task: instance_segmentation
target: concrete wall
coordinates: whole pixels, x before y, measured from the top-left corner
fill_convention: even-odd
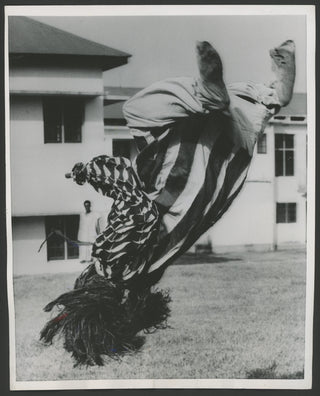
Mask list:
[[[106,210],[110,208],[111,201],[100,197],[90,186],[79,187],[71,181],[64,178],[64,174],[70,171],[75,163],[80,161],[86,162],[94,156],[104,153],[103,147],[104,137],[103,112],[103,80],[102,69],[72,65],[38,67],[25,65],[10,67],[9,88],[11,94],[10,107],[10,137],[12,208],[12,214],[16,216],[25,216],[49,214],[67,214],[78,213],[83,209],[82,204],[83,200],[88,199],[93,200],[95,210]],[[44,143],[44,129],[42,105],[42,95],[49,95],[61,94],[82,95],[85,101],[85,113],[82,131],[82,143]]]
[[[87,162],[93,157],[105,153],[104,144],[103,107],[102,97],[85,97],[85,115],[82,130],[82,143],[44,143],[44,128],[41,96],[29,96],[13,95],[11,99],[10,114],[11,119],[10,126],[11,183],[12,201],[12,214],[16,216],[25,216],[49,214],[66,214],[79,213],[82,209],[82,202],[86,199],[92,200],[94,209],[99,210],[108,210],[112,201],[100,196],[89,185],[79,186],[69,179],[65,179],[64,174],[70,171],[76,162]]]
[[[44,215],[78,214],[83,211],[83,201],[87,199],[91,200],[95,211],[108,215],[111,205],[111,200],[96,193],[90,185],[80,186],[64,177],[65,173],[70,171],[76,162],[88,162],[92,157],[105,153],[104,142],[103,103],[103,85],[102,70],[78,67],[52,67],[40,68],[23,66],[10,68],[9,88],[11,93],[10,102],[10,160],[11,182],[11,209],[13,217],[13,258],[15,274],[69,271],[80,271],[84,269],[77,260],[47,261],[46,245],[38,254],[39,247],[45,236]],[[44,143],[44,131],[42,95],[81,95],[85,103],[81,143]]]
[[[44,273],[67,272],[81,272],[84,268],[84,266],[80,264],[78,259],[72,260],[67,260],[47,261],[47,254],[46,245],[44,245],[38,254],[38,250],[45,237],[45,226],[44,217],[40,216],[31,216],[29,217],[14,217],[12,221],[13,245],[12,243],[13,253],[13,271],[14,275]]]
[[[246,182],[244,187],[229,209],[217,223],[212,228],[209,232],[211,237],[211,242],[213,250],[223,250],[222,247],[231,246],[245,245],[245,247],[250,248],[254,245],[258,245],[268,249],[272,248],[273,238],[273,223],[274,216],[272,215],[274,210],[273,197],[273,189],[271,183],[253,182]]]
[[[103,86],[102,71],[94,68],[84,68],[80,66],[73,66],[55,67],[51,66],[41,67],[23,65],[10,67],[9,82],[9,89],[11,93],[45,93],[56,94],[67,93],[93,95],[103,95]]]
[[[283,223],[277,224],[276,234],[277,236],[277,243],[282,244],[290,242],[295,242],[304,243],[306,239],[306,199],[304,195],[306,191],[307,176],[306,163],[307,133],[306,126],[296,125],[275,125],[275,133],[285,133],[294,134],[295,155],[294,164],[294,176],[282,176],[275,179],[275,201],[281,203],[295,202],[297,205],[297,214],[295,223]]]

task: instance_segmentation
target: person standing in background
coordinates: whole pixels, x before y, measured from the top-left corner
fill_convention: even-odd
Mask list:
[[[80,215],[80,219],[78,235],[78,240],[86,242],[94,242],[101,229],[99,225],[99,218],[100,218],[99,214],[91,210],[91,203],[88,199],[84,203],[85,212]],[[79,246],[79,253],[80,263],[91,263],[92,261],[91,253],[92,247],[91,245]]]

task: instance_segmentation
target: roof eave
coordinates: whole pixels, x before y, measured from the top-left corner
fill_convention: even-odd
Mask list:
[[[99,68],[103,71],[105,71],[124,65],[128,63],[128,58],[132,55],[120,56],[107,56],[85,55],[77,55],[55,54],[43,54],[21,53],[10,53],[10,65],[37,65],[41,66],[51,64],[58,64],[62,66],[73,64],[80,65],[78,64],[94,66]]]
[[[104,61],[102,65],[102,70],[105,71],[121,66],[128,64],[128,60],[131,55],[125,55],[127,56],[115,57],[109,57],[109,59]],[[111,58],[113,60],[110,62]]]

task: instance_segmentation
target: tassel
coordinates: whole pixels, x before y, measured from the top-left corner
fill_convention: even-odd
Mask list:
[[[128,352],[136,351],[142,347],[144,340],[138,333],[142,330],[148,332],[167,327],[167,319],[171,313],[168,304],[171,300],[167,292],[159,291],[151,292],[149,288],[139,293],[126,290],[122,285],[116,285],[102,276],[93,273],[93,269],[88,266],[88,270],[77,279],[74,290],[63,294],[51,302],[43,309],[47,312],[52,310],[56,306],[61,309],[58,315],[47,323],[40,333],[40,338],[46,344],[52,344],[54,337],[60,334],[64,337],[64,348],[71,353],[75,361],[75,365],[104,365],[103,354],[116,360]]]

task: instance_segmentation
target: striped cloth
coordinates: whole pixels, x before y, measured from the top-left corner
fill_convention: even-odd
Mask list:
[[[96,238],[92,248],[92,255],[95,259],[95,269],[98,274],[117,282],[127,281],[135,275],[140,275],[150,260],[152,253],[150,247],[156,245],[158,241],[159,215],[156,204],[143,191],[139,181],[129,159],[122,157],[110,157],[105,154],[94,158],[84,166],[74,169],[74,180],[79,184],[90,183],[98,193],[113,198],[113,203],[105,230]]]
[[[219,92],[211,92],[211,98],[203,94],[196,79],[190,78],[177,78],[167,80],[154,84],[138,93],[126,103],[123,110],[128,125],[140,151],[133,166],[144,186],[144,190],[156,204],[159,211],[161,220],[159,240],[154,250],[148,266],[148,273],[162,272],[175,258],[190,248],[202,234],[221,218],[243,187],[258,136],[263,132],[267,122],[280,107],[276,91],[262,84],[244,83],[229,85],[230,106],[226,107],[224,101],[220,101]]]
[[[113,281],[144,287],[157,282],[166,268],[178,256],[189,249],[205,231],[221,218],[243,187],[257,138],[263,131],[268,120],[280,106],[273,90],[261,84],[234,84],[228,88],[228,99],[217,90],[205,91],[196,79],[181,78],[163,81],[144,89],[126,103],[124,107],[124,114],[140,151],[134,163],[123,157],[114,158],[103,155],[95,158],[74,172],[75,181],[80,185],[87,181],[99,192],[114,200],[106,228],[97,238],[93,245],[92,256],[96,258],[95,271]]]

